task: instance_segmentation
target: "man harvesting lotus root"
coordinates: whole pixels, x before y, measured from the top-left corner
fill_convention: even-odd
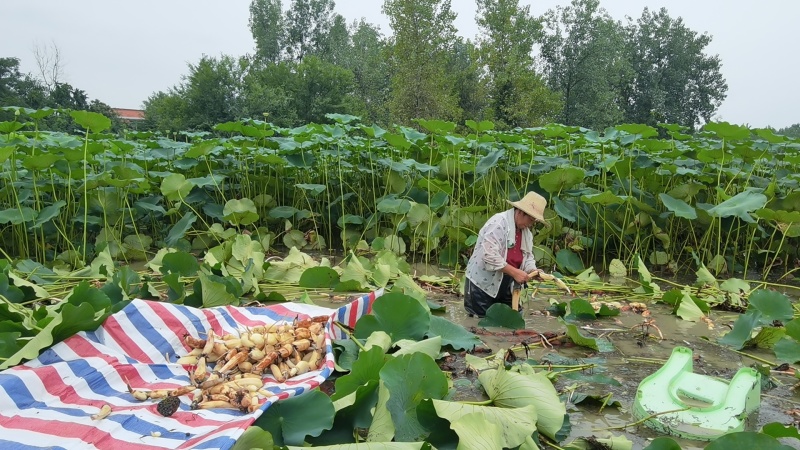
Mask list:
[[[512,307],[512,291],[536,276],[537,269],[533,254],[533,237],[531,229],[535,222],[545,223],[544,211],[548,201],[536,192],[530,192],[517,202],[508,202],[513,208],[496,214],[490,218],[480,230],[474,250],[467,265],[464,304],[465,309],[469,315],[485,316],[487,310],[493,303],[503,303]]]

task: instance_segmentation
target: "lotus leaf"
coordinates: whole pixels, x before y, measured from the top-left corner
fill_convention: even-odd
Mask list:
[[[517,408],[506,408],[474,405],[440,400],[432,400],[436,412],[438,416],[449,421],[459,436],[461,444],[469,445],[470,441],[475,441],[479,434],[496,434],[491,438],[498,441],[500,445],[487,448],[506,448],[515,447],[522,444],[528,436],[532,435],[536,430],[537,415],[535,407],[531,404]],[[459,431],[455,426],[458,421],[469,416],[473,416],[481,422],[470,429],[463,429]],[[497,428],[493,430],[485,429],[486,424],[498,424]]]
[[[369,430],[367,438],[367,442],[390,442],[394,438],[395,432],[394,422],[388,409],[387,404],[391,396],[390,392],[383,381],[380,381],[378,388],[378,398],[373,417]]]
[[[333,428],[335,411],[330,398],[324,393],[318,390],[311,391],[279,401],[272,405],[257,419],[253,425],[268,431],[272,436],[276,445],[302,445],[307,436],[319,436],[323,431]]]
[[[94,112],[84,111],[70,111],[69,114],[78,125],[93,133],[100,133],[111,127],[111,120],[102,114]]]
[[[758,324],[762,314],[757,310],[753,309],[749,309],[746,313],[738,317],[734,324],[733,329],[719,340],[720,343],[730,346],[737,350],[743,348],[746,342],[748,342],[751,338],[752,333],[756,325]]]
[[[247,198],[241,199],[232,199],[227,201],[223,209],[223,218],[235,226],[252,224],[259,219],[255,204],[251,199]]]
[[[169,231],[165,240],[166,245],[174,248],[180,239],[182,239],[197,219],[197,217],[193,212],[189,212],[180,219]]]
[[[758,190],[751,189],[742,192],[727,200],[709,209],[708,212],[712,217],[722,218],[729,217],[737,217],[746,222],[751,223],[756,222],[749,213],[765,206],[767,202],[767,197]]]
[[[365,338],[375,331],[384,331],[389,334],[394,342],[404,339],[420,340],[430,328],[430,313],[421,305],[419,301],[409,296],[399,293],[391,292],[376,299],[373,305],[373,314],[361,317],[356,324],[355,331],[355,336],[359,338]]]
[[[793,438],[800,440],[800,432],[795,426],[789,425],[784,425],[780,423],[776,422],[771,422],[763,426],[761,432],[770,436],[777,438],[782,438],[786,437]]]
[[[257,426],[250,426],[245,431],[236,441],[231,449],[232,450],[272,449],[274,445],[273,437],[271,433]]]
[[[508,305],[501,303],[494,303],[487,309],[485,317],[479,321],[478,325],[482,327],[502,327],[512,329],[525,329],[525,322],[519,312],[512,309]]]
[[[568,320],[596,320],[596,315],[593,307],[587,300],[580,298],[569,301],[568,314],[565,318]]]
[[[551,194],[556,194],[569,189],[582,182],[586,174],[582,168],[572,166],[570,167],[563,167],[542,175],[539,179],[540,186],[546,191]]]
[[[526,375],[501,369],[490,369],[479,374],[480,381],[494,405],[503,408],[522,408],[533,405],[537,416],[536,425],[539,432],[553,439],[564,424],[566,412],[565,404],[561,402],[554,387],[545,374],[541,372],[530,375]]]
[[[703,450],[728,450],[733,448],[767,450],[792,450],[790,446],[781,444],[776,438],[762,433],[744,431],[746,432],[740,432],[730,433],[717,438],[706,446]]]
[[[399,356],[419,352],[427,355],[434,359],[438,359],[442,344],[442,340],[440,336],[436,336],[418,341],[410,340],[401,340],[396,342],[395,346],[399,347],[399,350],[392,354],[395,356]]]
[[[781,321],[787,321],[793,318],[794,311],[791,302],[786,295],[776,291],[772,291],[764,289],[757,289],[750,294],[749,299],[750,307],[760,312],[762,323],[771,323],[776,320]]]
[[[448,393],[448,384],[447,379],[436,363],[430,356],[420,353],[398,356],[385,363],[380,371],[380,378],[385,384],[391,395],[386,405],[392,417],[396,430],[395,434],[398,441],[416,441],[424,438],[427,432],[417,419],[417,407],[422,399],[442,399]]]
[[[482,344],[478,336],[466,330],[463,326],[454,323],[446,319],[436,316],[431,316],[430,327],[426,334],[427,337],[440,336],[442,339],[442,345],[446,346],[449,345],[455,350],[471,350],[477,346]]]

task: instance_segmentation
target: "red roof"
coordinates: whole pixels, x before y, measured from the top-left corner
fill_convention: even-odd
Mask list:
[[[144,111],[135,109],[112,108],[119,118],[123,120],[144,120]]]

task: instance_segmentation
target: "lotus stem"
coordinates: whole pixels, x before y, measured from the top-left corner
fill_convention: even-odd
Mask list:
[[[597,428],[591,430],[594,432],[598,431],[619,430],[625,430],[627,427],[634,426],[644,423],[646,421],[661,415],[679,412],[685,411],[691,408],[687,407],[685,408],[676,409],[652,414],[639,420],[635,422],[625,424],[621,426],[608,427],[604,428]]]
[[[367,351],[367,350],[359,340],[355,338],[349,330],[341,323],[335,320],[334,324],[353,341],[361,351]]]

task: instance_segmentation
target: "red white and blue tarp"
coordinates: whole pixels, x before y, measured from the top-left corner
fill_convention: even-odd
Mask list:
[[[370,312],[375,298],[382,294],[382,290],[358,297],[337,309],[297,303],[283,303],[267,307],[219,307],[202,309],[137,299],[109,318],[95,331],[79,333],[45,351],[35,360],[0,372],[0,449],[172,449],[228,449],[267,407],[275,402],[316,388],[333,372],[334,362],[330,340],[343,337],[338,327],[327,327],[327,355],[323,368],[278,383],[270,376],[265,376],[265,389],[274,394],[257,412],[248,413],[225,409],[207,410],[191,410],[188,398],[183,396],[179,410],[168,418],[157,413],[155,401],[136,401],[127,390],[126,381],[135,389],[160,389],[181,387],[190,383],[187,368],[174,362],[191,350],[184,342],[185,333],[200,338],[211,328],[219,335],[259,325],[325,315],[352,327],[361,316]],[[91,419],[106,403],[112,407],[112,413],[104,419]]]

